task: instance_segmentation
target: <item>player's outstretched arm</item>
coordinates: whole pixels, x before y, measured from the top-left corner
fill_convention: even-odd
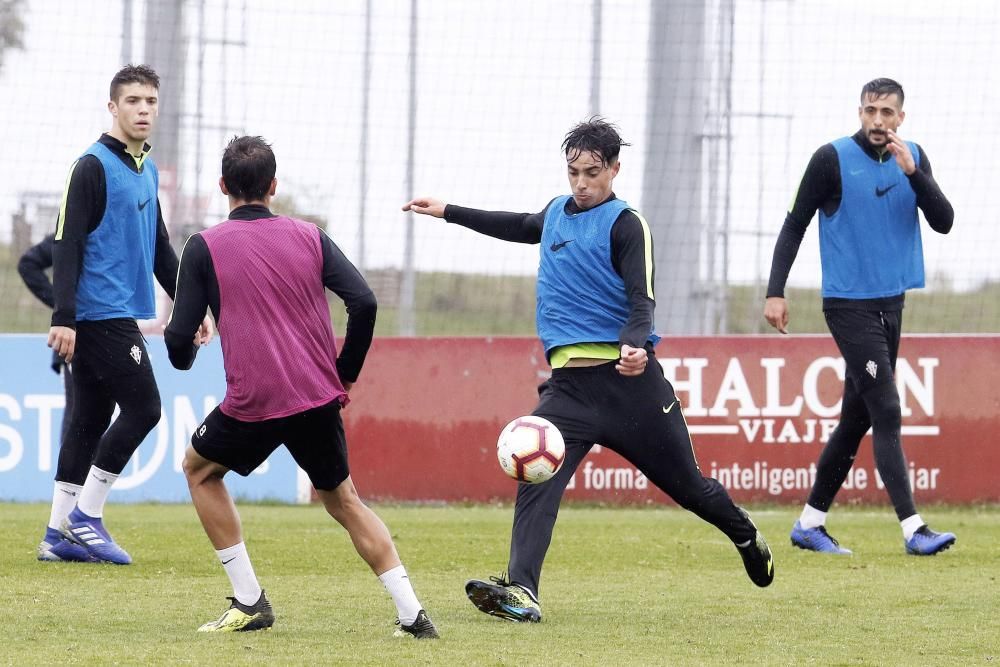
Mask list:
[[[535,244],[540,243],[545,211],[535,214],[480,210],[454,205],[429,197],[418,197],[403,205],[402,210],[444,219],[447,221],[497,239],[514,242]]]
[[[418,197],[404,204],[402,208],[403,211],[411,211],[418,214],[427,215],[438,218],[444,218],[445,213],[446,203],[436,199],[428,197]]]

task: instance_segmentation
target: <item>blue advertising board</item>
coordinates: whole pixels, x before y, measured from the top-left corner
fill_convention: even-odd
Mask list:
[[[44,335],[0,334],[0,501],[51,501],[65,400],[62,379],[50,367],[52,356]],[[192,433],[225,395],[225,380],[219,340],[201,349],[192,370],[180,372],[170,365],[162,337],[149,335],[147,346],[161,396],[161,420],[136,451],[112,489],[110,502],[188,502],[190,498],[181,464]],[[233,472],[224,479],[236,499],[295,502],[308,498],[308,486],[302,491],[298,467],[283,446],[246,479]]]

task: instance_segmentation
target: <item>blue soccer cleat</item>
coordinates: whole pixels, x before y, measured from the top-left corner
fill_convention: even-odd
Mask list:
[[[806,550],[838,555],[852,555],[852,551],[840,546],[837,540],[828,534],[824,526],[806,529],[802,528],[801,523],[797,520],[790,534],[791,545]]]
[[[37,560],[48,562],[95,562],[85,548],[69,540],[57,530],[52,528],[47,528],[44,538],[39,544],[37,550]]]
[[[117,545],[104,527],[101,518],[90,517],[76,507],[62,524],[61,531],[64,536],[86,550],[95,560],[123,565],[132,564],[132,557]]]
[[[949,548],[956,540],[956,535],[950,532],[938,533],[933,531],[925,524],[918,529],[909,540],[905,541],[906,553],[912,555],[929,556],[934,555]]]

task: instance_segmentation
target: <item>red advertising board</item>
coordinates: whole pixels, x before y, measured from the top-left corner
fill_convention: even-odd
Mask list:
[[[538,386],[551,372],[534,338],[376,339],[344,417],[348,436],[352,475],[362,495],[371,499],[473,501],[513,498],[517,484],[503,474],[494,456],[497,433],[511,418],[532,412]],[[823,335],[771,336],[669,337],[660,342],[656,353],[684,408],[701,470],[726,485],[735,501],[804,502],[813,481],[815,461],[838,420],[844,365],[831,338]],[[1000,364],[1000,336],[904,336],[896,372],[902,407],[903,445],[917,502],[1000,501],[1000,487],[993,477],[1000,468],[1000,446],[995,435],[1000,425],[1000,396],[992,376]],[[578,468],[566,498],[611,503],[669,502],[668,498],[614,452],[597,446]],[[867,435],[838,501],[886,502]]]

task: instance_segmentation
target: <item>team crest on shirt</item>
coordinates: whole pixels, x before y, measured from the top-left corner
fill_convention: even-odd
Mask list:
[[[141,349],[137,345],[133,345],[130,351],[130,355],[138,366],[140,364],[142,353]]]
[[[866,365],[866,371],[874,378],[876,378],[877,370],[877,365],[873,360],[869,360]]]

